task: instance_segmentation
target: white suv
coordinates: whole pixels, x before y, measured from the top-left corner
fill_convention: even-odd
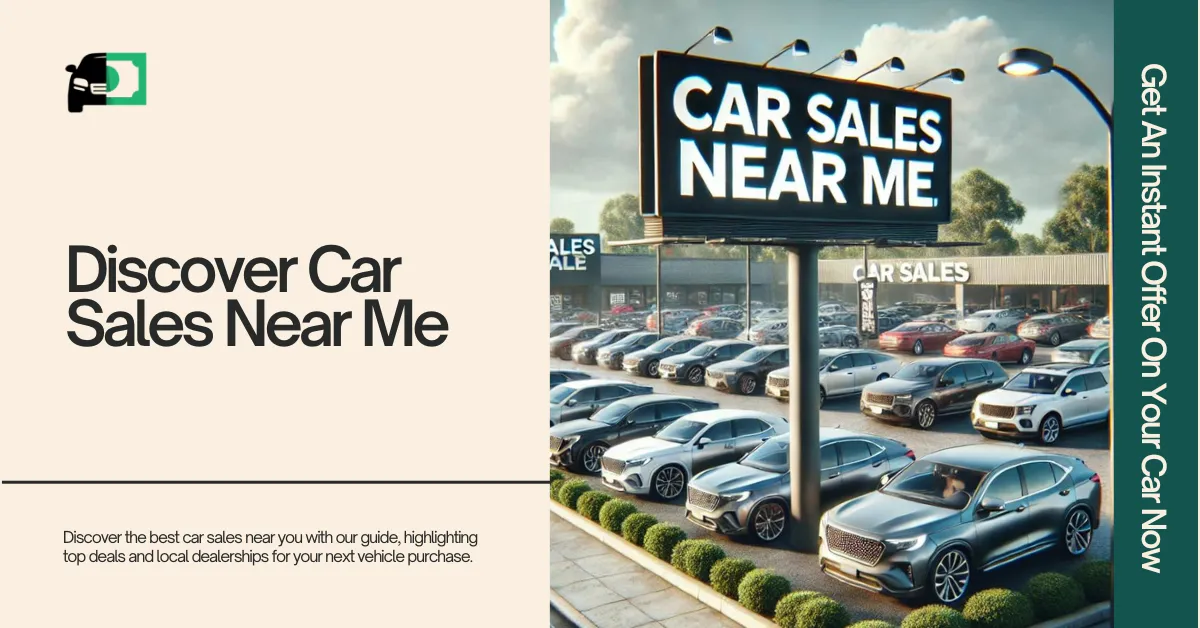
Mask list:
[[[1003,387],[980,395],[976,398],[971,414],[972,426],[985,437],[1035,439],[1047,445],[1057,441],[1064,430],[1106,421],[1109,417],[1109,366],[1074,363],[1053,363],[1026,369],[1008,381]]]

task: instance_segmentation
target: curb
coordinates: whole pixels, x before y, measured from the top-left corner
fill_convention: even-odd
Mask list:
[[[1100,602],[1085,607],[1068,615],[1036,624],[1030,628],[1090,628],[1108,620],[1112,619],[1112,607],[1110,602]]]
[[[718,593],[707,585],[675,569],[670,565],[655,558],[641,548],[602,528],[590,520],[556,502],[550,502],[550,510],[555,514],[680,590],[719,612],[740,625],[749,628],[776,628],[773,622],[746,609],[736,602]],[[564,615],[570,615],[560,609]],[[580,624],[586,628],[587,624]],[[552,603],[554,594],[552,590]]]
[[[551,588],[549,591],[550,595],[550,603],[553,608],[571,622],[577,628],[597,628],[595,624],[588,619],[583,614],[568,603],[564,598]]]

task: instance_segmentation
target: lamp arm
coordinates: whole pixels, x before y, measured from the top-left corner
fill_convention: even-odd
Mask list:
[[[840,57],[835,57],[818,68],[808,73],[810,74],[815,74],[828,67],[840,59]]]
[[[880,69],[886,65],[888,61],[882,63],[865,72],[861,75],[854,79],[856,81],[860,80],[866,76]]]
[[[1095,94],[1079,77],[1069,70],[1060,66],[1056,65],[1051,69],[1059,74],[1077,89],[1089,102],[1094,108],[1109,128],[1110,134],[1113,129],[1113,123],[1111,114]]]
[[[785,46],[773,56],[763,63],[761,67],[766,67],[773,61],[778,58],[790,49],[790,44],[789,46]]]
[[[694,43],[687,48],[683,53],[685,55],[689,54],[691,50],[692,50],[710,36],[714,31],[710,30],[701,37]]]

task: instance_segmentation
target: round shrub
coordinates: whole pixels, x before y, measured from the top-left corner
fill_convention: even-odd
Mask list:
[[[589,484],[583,480],[571,480],[563,484],[558,493],[558,501],[563,505],[573,510],[577,508],[578,499],[585,493],[591,490]]]
[[[625,500],[613,499],[608,501],[600,508],[599,519],[601,526],[613,533],[620,534],[623,523],[627,517],[637,512],[636,506],[631,502]]]
[[[1036,575],[1030,579],[1025,592],[1031,602],[1036,616],[1043,620],[1052,619],[1079,610],[1086,602],[1083,587],[1079,582],[1061,573],[1049,572]]]
[[[801,605],[795,616],[794,628],[845,628],[851,622],[851,617],[848,611],[841,603],[826,597],[817,597]]]
[[[648,529],[652,527],[658,523],[656,518],[646,513],[637,512],[630,515],[622,522],[621,529],[621,533],[624,539],[638,546],[643,546],[645,535]]]
[[[603,505],[612,499],[612,496],[607,493],[600,491],[593,490],[585,493],[578,499],[577,508],[579,513],[590,520],[598,522],[600,511]]]
[[[686,539],[677,543],[672,550],[670,560],[671,565],[678,570],[686,572],[686,555],[695,544],[699,542],[697,539]]]
[[[736,599],[738,594],[738,588],[743,578],[749,573],[755,569],[755,564],[746,559],[738,558],[725,558],[716,562],[710,571],[710,583],[717,592],[727,597]]]
[[[687,538],[686,532],[678,526],[665,522],[655,524],[646,530],[643,542],[643,546],[647,551],[661,560],[670,561],[672,552],[677,544]]]
[[[558,495],[560,490],[562,486],[567,481],[564,479],[558,479],[556,480],[552,480],[550,484],[550,496],[553,501],[558,501]]]
[[[905,617],[901,624],[901,628],[971,628],[970,622],[957,610],[943,605],[929,605],[915,610]]]
[[[1110,600],[1112,592],[1112,563],[1108,561],[1096,560],[1086,562],[1078,569],[1073,578],[1081,584],[1086,598],[1089,602],[1096,603]]]
[[[794,628],[796,625],[796,615],[802,605],[819,597],[825,597],[824,594],[812,591],[794,591],[789,593],[779,600],[775,610],[775,623],[779,626],[786,628]]]
[[[557,469],[549,469],[549,479],[552,483],[555,480],[565,480],[566,478],[564,473]]]
[[[1035,622],[1033,607],[1028,598],[1021,593],[1006,589],[994,588],[981,591],[970,597],[964,606],[963,615],[976,628],[1026,628]]]
[[[683,559],[685,563],[684,570],[687,574],[703,582],[709,583],[713,566],[719,561],[725,558],[725,552],[719,545],[707,540],[697,540],[686,553]]]
[[[881,620],[872,619],[870,620],[863,620],[850,625],[846,628],[896,628],[894,624]]]
[[[766,617],[773,617],[778,601],[790,591],[790,581],[768,569],[755,569],[744,577],[738,587],[738,602],[747,609]]]

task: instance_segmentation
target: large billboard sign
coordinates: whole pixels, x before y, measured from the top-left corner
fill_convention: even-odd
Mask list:
[[[550,286],[599,286],[601,279],[600,271],[601,251],[599,234],[550,234]]]
[[[887,237],[896,240],[935,241],[938,226],[950,220],[951,100],[942,96],[747,64],[661,51],[639,60],[642,193],[648,236],[771,237],[817,241]]]

